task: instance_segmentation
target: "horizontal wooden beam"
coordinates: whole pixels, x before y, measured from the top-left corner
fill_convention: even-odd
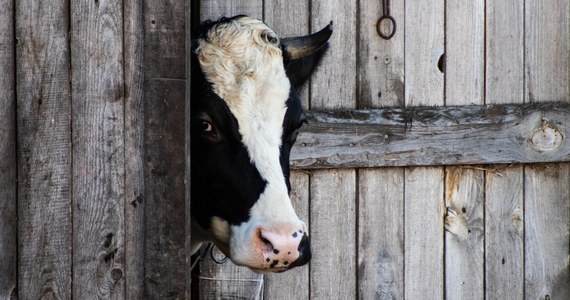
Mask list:
[[[291,155],[291,167],[297,169],[378,167],[397,166],[455,165],[488,164],[537,163],[570,161],[570,144],[567,140],[570,133],[570,104],[557,102],[512,105],[437,107],[391,108],[329,112],[308,112],[309,124],[303,127]]]

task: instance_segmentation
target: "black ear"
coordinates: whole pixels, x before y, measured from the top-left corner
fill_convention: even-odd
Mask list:
[[[319,64],[328,47],[328,41],[332,33],[332,22],[317,33],[306,36],[281,39],[281,43],[283,51],[284,63],[287,75],[295,88],[300,88],[306,81]]]

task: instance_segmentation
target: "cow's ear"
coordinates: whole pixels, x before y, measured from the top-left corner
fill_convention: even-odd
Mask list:
[[[324,54],[328,48],[328,41],[332,33],[332,21],[330,24],[318,32],[307,36],[288,38],[282,39],[281,43],[283,51],[284,62],[287,75],[295,88],[300,88],[306,81],[319,64]]]

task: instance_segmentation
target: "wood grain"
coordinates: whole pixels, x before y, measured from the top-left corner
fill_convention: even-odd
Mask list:
[[[17,103],[18,191],[18,298],[25,299],[70,299],[72,286],[72,238],[71,141],[71,94],[69,82],[70,75],[69,26],[69,8],[66,1],[52,1],[47,6],[37,1],[16,1],[15,6],[15,37],[17,42],[16,55],[17,85],[16,93]]]
[[[444,292],[444,222],[445,208],[443,196],[444,191],[443,168],[439,167],[429,168],[423,167],[419,168],[405,168],[404,237],[404,296],[409,299],[442,299]]]
[[[263,19],[263,5],[262,0],[227,0],[223,1],[211,0],[201,0],[200,5],[200,15],[202,21],[209,20],[216,20],[222,17],[229,17],[237,15],[247,15],[254,18]]]
[[[305,125],[291,153],[291,163],[293,168],[337,168],[397,166],[485,164],[566,161],[570,160],[570,144],[565,141],[569,133],[569,123],[570,105],[563,103],[544,103],[542,104],[446,107],[429,108],[387,108],[363,111],[317,112],[308,113],[309,124]],[[557,141],[546,138],[550,136],[565,137]]]
[[[144,259],[145,277],[145,286],[144,297],[150,299],[180,299],[185,297],[186,289],[185,225],[186,225],[184,176],[186,163],[185,148],[185,103],[186,69],[185,1],[145,1],[143,5],[144,17],[144,69],[145,73],[144,106],[144,181],[145,191],[143,199],[144,209],[145,255]]]
[[[446,190],[445,199],[447,210],[445,222],[446,226],[445,239],[445,296],[450,299],[484,299],[484,232],[484,171],[457,167],[446,167],[445,186]],[[445,95],[446,105],[484,105],[485,62],[484,53],[485,0],[458,2],[446,2],[445,53]]]
[[[14,1],[0,0],[0,142],[0,179],[0,216],[0,263],[0,299],[10,299],[17,296],[17,217],[16,172],[17,168],[16,161],[16,117],[15,64],[14,9]]]
[[[525,170],[525,298],[530,299],[546,298],[555,299],[570,299],[570,269],[568,265],[568,255],[570,251],[570,238],[568,231],[570,224],[570,187],[569,182],[570,164],[564,163],[534,168],[528,166]],[[568,27],[570,22],[568,12],[570,8],[568,1],[539,1],[525,1],[525,96],[528,102],[539,102],[551,100],[561,100],[568,101],[569,93],[569,78],[570,54],[568,50],[570,46]]]
[[[356,217],[356,170],[328,170],[313,173],[310,178],[310,218],[311,246],[313,250],[313,256],[310,266],[310,299],[354,299],[356,295]],[[310,108],[323,109],[347,109],[356,107],[356,59],[346,59],[357,56],[357,41],[355,31],[357,8],[355,2],[338,0],[331,1],[313,0],[311,4],[310,26],[312,33],[333,21],[334,32],[329,41],[330,47],[319,68],[311,75],[310,98]]]
[[[327,170],[323,171],[316,171],[311,174],[310,211],[310,232],[313,257],[310,264],[310,299],[356,299],[356,272],[355,268],[356,262],[356,235],[355,231],[356,211],[355,203],[356,193],[355,170]]]
[[[122,4],[115,2],[74,1],[70,3],[71,50],[72,86],[72,125],[73,157],[72,161],[73,187],[73,281],[80,284],[73,284],[73,297],[79,299],[92,297],[120,299],[124,298],[125,292],[124,268],[125,264],[125,182],[124,107],[123,25]]]
[[[127,0],[123,2],[124,12],[124,22],[123,26],[124,36],[124,75],[125,97],[125,124],[124,128],[125,158],[125,195],[124,199],[125,235],[125,299],[142,299],[144,291],[144,244],[144,151],[144,112],[143,108],[144,102],[144,72],[143,65],[144,45],[143,2],[139,0]]]
[[[444,208],[443,188],[444,184],[443,168],[405,168],[404,213],[404,247],[405,251],[404,264],[404,294],[407,299],[441,299],[444,294],[443,284],[444,280],[443,260],[444,256],[443,226]],[[431,1],[429,2],[418,2],[406,5],[405,68],[405,103],[406,107],[422,105],[443,105],[444,87],[443,74],[438,67],[444,48],[444,1]],[[428,148],[422,145],[421,149]]]
[[[486,171],[485,180],[485,193],[486,197],[485,208],[485,290],[487,299],[504,299],[508,298],[519,299],[524,299],[524,225],[523,166],[501,168],[493,171]],[[502,0],[487,2],[486,23],[486,92],[485,96],[487,104],[511,103],[524,103],[524,1],[506,1]]]
[[[403,168],[398,168],[392,169],[369,169],[359,170],[358,190],[359,194],[358,225],[358,294],[361,299],[402,299],[404,283],[404,193]]]
[[[358,229],[358,258],[357,291],[359,299],[399,299],[404,297],[404,168],[382,168],[380,169],[367,169],[358,171]],[[376,25],[379,18],[384,12],[380,1],[363,1],[359,6],[358,29],[359,33],[357,67],[357,79],[358,108],[374,108],[390,106],[402,106],[404,102],[404,34],[405,30],[404,1],[398,1],[390,3],[390,12],[397,24],[396,33],[390,40],[384,40],[378,35]]]

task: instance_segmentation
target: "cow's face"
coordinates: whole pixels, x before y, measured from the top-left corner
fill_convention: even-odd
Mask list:
[[[191,160],[192,164],[191,187],[192,193],[193,241],[212,240],[235,264],[247,266],[256,271],[282,271],[308,262],[311,256],[307,228],[294,212],[289,196],[289,154],[298,132],[305,119],[296,90],[314,69],[332,32],[330,26],[313,36],[280,40],[263,22],[244,16],[239,16],[203,24],[193,41]]]

